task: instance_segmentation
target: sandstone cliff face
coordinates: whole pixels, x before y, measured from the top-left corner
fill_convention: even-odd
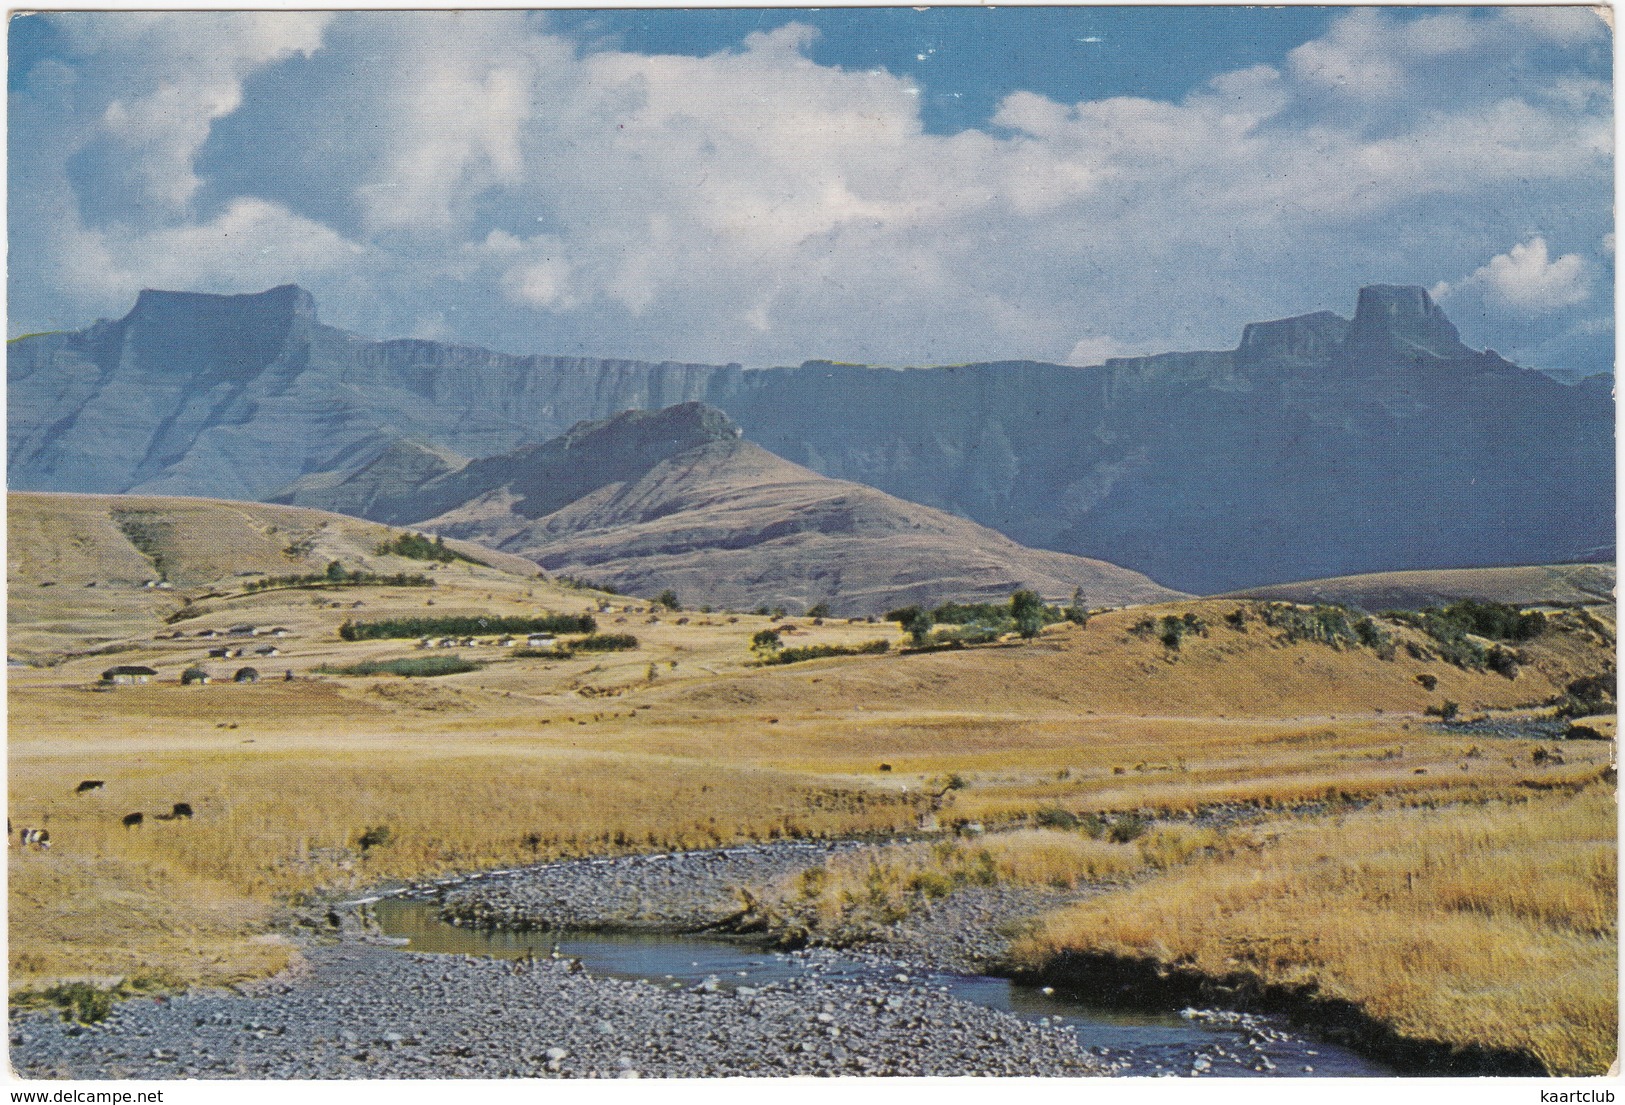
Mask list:
[[[424,341],[369,341],[319,324],[308,296],[295,287],[235,298],[147,292],[125,320],[14,343],[9,352],[9,481],[15,489],[160,492],[260,499],[315,473],[364,469],[402,438],[469,457],[489,457],[553,438],[578,422],[700,399],[728,413],[752,443],[824,475],[855,481],[989,525],[1023,543],[1125,563],[1181,589],[1211,592],[1278,581],[1379,570],[1606,558],[1613,553],[1613,406],[1605,378],[1569,385],[1468,348],[1423,288],[1377,286],[1362,290],[1353,321],[1325,312],[1248,326],[1237,349],[1116,359],[1090,369],[1015,361],[899,371],[818,362],[776,369],[515,356]]]

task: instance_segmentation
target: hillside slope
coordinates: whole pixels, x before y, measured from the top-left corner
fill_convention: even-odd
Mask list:
[[[1103,562],[1023,547],[989,529],[857,484],[827,479],[749,444],[722,412],[692,402],[652,413],[628,412],[604,422],[583,424],[553,442],[478,461],[422,483],[414,507],[401,497],[386,509],[425,528],[531,558],[549,570],[634,594],[651,595],[673,588],[685,602],[745,610],[763,604],[798,610],[823,602],[840,615],[873,614],[913,602],[1004,601],[1014,589],[1030,588],[1051,599],[1067,599],[1079,587],[1092,603],[1114,605],[1167,599],[1175,594],[1141,575]]]
[[[1614,564],[1562,564],[1473,569],[1450,569],[1380,573],[1297,582],[1249,589],[1225,597],[1245,597],[1304,603],[1336,603],[1371,611],[1419,609],[1469,599],[1523,606],[1560,605],[1613,605],[1617,576]]]

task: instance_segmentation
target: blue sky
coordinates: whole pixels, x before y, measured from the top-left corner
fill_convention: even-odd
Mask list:
[[[142,286],[244,292],[295,281],[315,292],[323,319],[370,336],[424,336],[526,352],[774,364],[818,357],[905,365],[1021,357],[1085,364],[1116,354],[1234,346],[1244,322],[1323,309],[1349,314],[1361,283],[1416,283],[1432,288],[1470,343],[1539,367],[1587,372],[1612,368],[1612,48],[1604,25],[1588,9],[936,8],[418,13],[57,13],[10,22],[10,333],[69,327],[124,313]]]

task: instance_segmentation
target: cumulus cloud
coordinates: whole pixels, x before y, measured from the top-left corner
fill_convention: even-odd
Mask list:
[[[1592,293],[1590,273],[1584,259],[1575,252],[1551,259],[1545,238],[1536,236],[1494,257],[1455,286],[1444,284],[1438,289],[1445,295],[1464,289],[1479,291],[1491,307],[1525,315],[1546,314],[1584,302]]]
[[[1598,243],[1611,226],[1612,121],[1602,22],[1581,9],[1504,9],[1419,16],[1360,8],[1275,63],[1224,74],[1174,100],[1122,97],[1072,103],[1016,91],[982,127],[942,136],[922,128],[919,89],[907,76],[814,64],[809,29],[790,22],[706,57],[639,54],[554,34],[544,18],[517,12],[221,16],[61,15],[70,46],[28,73],[12,105],[13,329],[123,309],[141,285],[244,289],[293,279],[312,287],[328,319],[372,335],[426,331],[521,351],[778,363],[814,357],[912,364],[1019,356],[1083,363],[1130,349],[1231,346],[1242,322],[1321,308],[1349,309],[1358,283],[1456,281],[1507,311],[1564,313],[1611,278],[1611,257],[1548,254],[1549,241]],[[1497,341],[1493,311],[1474,318]]]

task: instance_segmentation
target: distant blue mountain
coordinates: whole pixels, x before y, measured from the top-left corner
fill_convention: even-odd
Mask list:
[[[1397,569],[1610,559],[1614,550],[1614,417],[1610,376],[1568,384],[1468,347],[1424,289],[1381,285],[1362,289],[1353,321],[1325,312],[1247,326],[1237,349],[1114,359],[1088,369],[1025,361],[895,370],[817,362],[781,369],[527,356],[418,340],[373,341],[320,324],[309,293],[288,285],[252,296],[144,291],[127,317],[79,331],[26,338],[9,345],[8,484],[16,490],[155,492],[262,500],[302,477],[307,498],[324,484],[408,452],[423,474],[441,470],[428,454],[486,457],[554,438],[578,422],[700,399],[726,412],[757,445],[813,470],[967,517],[1028,545],[1121,563],[1181,590],[1209,593],[1288,580]]]

